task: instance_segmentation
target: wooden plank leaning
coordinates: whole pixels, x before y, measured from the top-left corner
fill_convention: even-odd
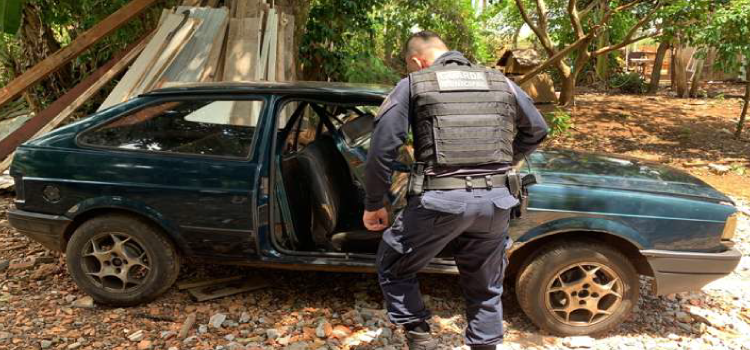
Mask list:
[[[136,16],[158,1],[159,0],[133,0],[85,32],[74,39],[70,44],[51,55],[22,74],[0,90],[0,106],[14,99],[24,92],[25,90],[50,74],[56,71],[79,55],[102,38],[116,30]]]
[[[264,80],[275,81],[275,68],[276,46],[277,44],[276,39],[277,25],[275,9],[269,9],[266,22],[266,32],[263,36],[260,57],[256,70],[256,75],[255,80],[260,81]]]
[[[12,157],[8,156],[23,142],[31,138],[39,136],[53,129],[67,118],[105,85],[126,68],[138,55],[144,48],[151,35],[138,41],[119,53],[107,63],[96,71],[41,112],[7,137],[0,141],[0,159],[7,158],[0,165],[0,173],[9,167]]]
[[[170,34],[175,31],[182,22],[183,17],[178,15],[173,15],[167,14],[153,36],[139,56],[98,109],[100,111],[125,101],[131,97],[130,93],[134,90],[136,86],[145,74],[152,66],[155,59],[164,49],[168,43],[167,38]]]
[[[180,51],[189,40],[195,33],[196,27],[201,24],[199,19],[189,18],[189,13],[183,13],[172,15],[182,18],[182,25],[178,27],[168,39],[168,43],[152,63],[152,66],[142,78],[130,94],[132,96],[136,96],[151,90]]]
[[[236,16],[236,0],[225,0],[225,7],[227,7],[229,11],[230,18],[235,18]]]
[[[294,17],[287,13],[279,13],[278,15],[279,21],[277,37],[278,37],[277,56],[276,60],[277,64],[276,71],[276,81],[295,81],[294,62],[294,22]]]
[[[227,15],[222,23],[218,32],[212,42],[210,51],[206,63],[205,68],[199,80],[200,81],[221,81],[221,76],[223,69],[224,60],[223,59],[227,49],[227,30],[230,18]]]
[[[247,6],[248,6],[247,0],[236,0],[234,4],[235,8],[234,18],[245,18],[245,14],[247,10]]]
[[[277,29],[276,51],[275,66],[275,80],[281,82],[286,81],[286,78],[284,66],[286,54],[285,47],[285,39],[286,39],[284,34],[287,23],[288,23],[286,14],[282,12],[278,12],[277,15],[278,20]]]
[[[295,35],[295,17],[291,14],[287,16],[287,22],[284,33],[285,41],[284,40],[286,54],[285,55],[284,64],[286,81],[296,81],[296,55],[295,51],[297,48],[294,41]]]
[[[259,48],[260,18],[246,18],[244,19],[232,19],[230,22],[227,50],[223,79],[225,81],[250,81],[255,79],[259,52]]]
[[[268,35],[267,35],[269,44],[268,51],[267,81],[277,81],[277,70],[276,72],[277,61],[278,45],[279,15],[274,8],[269,11],[269,21],[267,25],[268,31]]]
[[[248,3],[245,8],[244,16],[245,18],[254,17],[258,17],[259,15],[261,4],[260,5],[261,0],[243,0],[248,2]]]
[[[225,24],[228,17],[228,10],[225,8],[218,9],[210,8],[198,8],[178,7],[176,13],[183,13],[188,10],[190,17],[201,21],[200,27],[180,51],[166,70],[157,85],[166,81],[172,81],[195,82],[200,81],[207,66],[208,60],[214,46],[222,44],[216,41],[218,33],[225,29]]]

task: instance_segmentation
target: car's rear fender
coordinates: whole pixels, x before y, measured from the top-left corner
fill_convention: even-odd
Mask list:
[[[179,228],[155,209],[143,203],[116,196],[101,196],[103,197],[90,198],[83,201],[70,208],[64,215],[73,221],[66,229],[64,236],[64,244],[66,244],[70,237],[80,224],[94,217],[102,215],[117,213],[125,213],[146,221],[162,229],[175,244],[181,253],[185,255],[190,255],[192,254],[188,244],[179,233]]]

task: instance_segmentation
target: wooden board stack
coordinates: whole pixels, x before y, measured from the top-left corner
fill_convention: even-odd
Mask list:
[[[173,10],[165,10],[153,37],[98,110],[105,109],[148,91],[181,83],[216,81],[294,81],[296,75],[294,53],[294,18],[290,8],[282,11],[261,0],[225,0],[224,6],[216,8],[220,0],[185,0],[182,5]]]

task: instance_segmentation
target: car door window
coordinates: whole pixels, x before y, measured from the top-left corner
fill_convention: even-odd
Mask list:
[[[284,153],[294,153],[302,151],[308,144],[315,140],[319,130],[320,120],[318,116],[306,102],[292,102],[286,103],[279,114],[279,130],[286,128],[290,118],[295,112],[302,113],[300,117],[296,119],[285,141]],[[302,108],[302,110],[297,109]]]
[[[263,108],[263,101],[220,101],[193,100],[189,101],[172,101],[150,106],[83,133],[78,140],[84,145],[140,151],[245,158],[249,156],[256,127]]]

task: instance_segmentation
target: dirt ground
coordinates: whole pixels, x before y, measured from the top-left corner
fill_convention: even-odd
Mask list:
[[[740,140],[733,137],[742,107],[740,98],[680,99],[667,96],[612,95],[597,93],[588,93],[576,97],[576,106],[569,110],[575,126],[568,134],[547,142],[547,146],[627,155],[655,161],[685,170],[724,192],[737,197],[750,198],[750,129],[748,125]],[[735,92],[740,88],[731,85],[726,90]],[[719,168],[728,167],[720,170],[712,169],[712,165]]]
[[[11,199],[6,196],[0,203],[0,262],[36,258],[53,259],[25,270],[0,270],[0,349],[260,349],[279,348],[302,349],[404,349],[404,334],[385,320],[380,292],[374,275],[279,271],[210,265],[189,264],[181,271],[180,280],[204,276],[258,276],[271,282],[274,287],[203,303],[193,302],[185,292],[172,288],[166,295],[147,305],[123,309],[88,304],[85,296],[73,283],[60,256],[47,251],[10,228],[3,215]],[[732,196],[743,210],[750,212],[750,171],[742,170],[750,166],[750,143],[734,140],[730,137],[739,112],[739,103],[734,99],[677,100],[666,96],[648,97],[589,93],[579,96],[573,114],[575,128],[567,135],[550,141],[547,146],[626,154],[673,165],[696,175]],[[504,298],[507,347],[513,349],[750,349],[750,218],[741,215],[736,240],[745,257],[735,272],[698,292],[658,297],[649,295],[647,279],[643,281],[641,299],[631,319],[610,333],[596,338],[557,338],[539,331],[523,314],[509,291]],[[422,290],[434,314],[432,322],[444,349],[462,348],[462,330],[465,325],[463,301],[457,278],[450,276],[423,276]],[[185,339],[177,336],[190,314],[197,316]],[[711,164],[728,166],[729,170],[712,168]],[[208,325],[212,318],[220,324],[219,328]]]

